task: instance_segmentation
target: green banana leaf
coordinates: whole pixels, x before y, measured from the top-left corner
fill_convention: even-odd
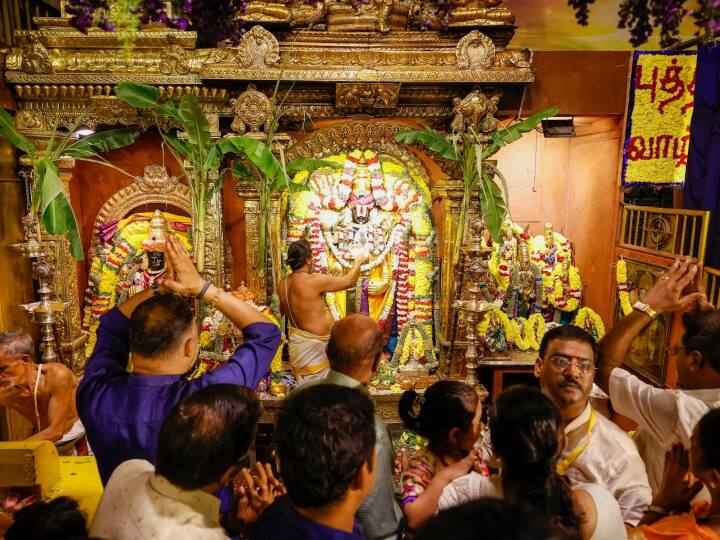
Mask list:
[[[209,123],[197,98],[191,94],[186,94],[181,98],[180,107],[178,110],[182,126],[188,134],[188,142],[191,146],[195,146],[199,151],[199,157],[205,156],[210,147],[211,139]]]
[[[235,179],[250,179],[252,176],[249,170],[242,164],[240,160],[236,159],[232,161],[231,169],[232,175]]]
[[[555,116],[559,113],[559,108],[556,107],[537,112],[533,114],[524,120],[510,125],[504,128],[499,128],[493,131],[491,135],[493,142],[484,149],[481,159],[485,160],[497,152],[500,148],[521,138],[522,134],[531,131],[545,118]]]
[[[438,131],[429,127],[424,130],[406,130],[398,132],[395,136],[395,141],[403,144],[412,145],[419,142],[446,159],[458,161],[459,157],[451,141]]]
[[[77,158],[92,157],[98,153],[116,149],[132,144],[140,136],[140,130],[136,128],[130,129],[115,129],[99,132],[81,139],[67,147],[62,151],[63,155]]]
[[[285,177],[285,174],[280,163],[264,142],[245,136],[236,136],[222,139],[217,143],[224,154],[232,153],[244,155],[251,164],[266,178],[270,180],[275,180],[280,176]]]
[[[172,136],[166,134],[160,131],[161,136],[166,143],[173,148],[176,153],[182,158],[191,159],[193,158],[193,153],[192,149],[187,142],[178,139]]]
[[[302,171],[307,171],[311,173],[320,168],[330,168],[334,170],[342,169],[343,164],[336,162],[318,159],[308,158],[297,158],[287,163],[285,169],[289,176],[292,176]]]
[[[54,162],[46,158],[42,158],[37,161],[36,167],[40,198],[38,205],[38,212],[42,215],[44,215],[49,205],[58,195],[63,194],[63,184],[59,177],[59,171]]]
[[[61,193],[50,202],[42,216],[42,221],[45,228],[49,233],[63,236],[69,240],[71,255],[77,260],[84,260],[84,255],[83,248],[74,212],[69,202],[64,193]]]
[[[6,111],[0,107],[0,134],[5,138],[16,148],[30,155],[34,155],[37,151],[30,141],[15,129],[13,117]]]
[[[116,87],[116,94],[118,98],[134,107],[142,109],[149,109],[158,107],[160,96],[159,92],[156,87],[149,85],[131,82],[120,82]]]
[[[494,180],[494,175],[486,174],[482,174],[480,181],[479,197],[480,201],[480,209],[483,220],[494,241],[500,243],[502,225],[508,212],[506,203],[501,189]]]

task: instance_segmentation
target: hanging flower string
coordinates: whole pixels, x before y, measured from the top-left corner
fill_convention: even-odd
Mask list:
[[[617,263],[616,268],[616,279],[621,310],[624,316],[629,315],[633,309],[630,301],[630,297],[628,285],[627,264],[624,259],[620,259]]]

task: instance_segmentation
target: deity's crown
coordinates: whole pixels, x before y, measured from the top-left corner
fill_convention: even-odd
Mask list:
[[[164,247],[167,237],[167,223],[160,210],[155,210],[154,214],[150,221],[150,228],[148,238],[142,242],[143,251],[164,251]]]
[[[366,195],[371,193],[371,179],[369,170],[364,159],[359,162],[354,171],[352,183],[352,193],[359,196]]]

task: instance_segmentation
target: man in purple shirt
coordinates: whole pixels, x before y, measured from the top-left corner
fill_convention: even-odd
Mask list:
[[[97,342],[77,392],[77,408],[86,430],[88,441],[96,457],[101,478],[104,485],[118,464],[130,459],[144,459],[154,463],[160,426],[171,410],[186,396],[210,384],[229,383],[255,388],[265,373],[280,343],[279,328],[248,304],[204,281],[195,268],[189,256],[176,237],[172,236],[166,245],[169,273],[150,289],[137,294],[102,316],[97,333]],[[186,379],[198,354],[198,334],[192,311],[186,299],[173,293],[192,295],[218,309],[243,332],[244,342],[238,347],[225,365],[194,380]],[[127,369],[130,352],[132,355],[132,373]]]

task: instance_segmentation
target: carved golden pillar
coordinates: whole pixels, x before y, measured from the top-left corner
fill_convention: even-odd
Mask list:
[[[268,298],[265,278],[257,272],[258,257],[267,255],[259,253],[259,235],[262,210],[258,191],[256,187],[255,181],[240,181],[234,189],[243,202],[245,219],[245,244],[246,276],[245,285],[253,293],[258,304],[268,304],[272,298]],[[280,214],[280,198],[274,196],[271,200],[270,217],[270,233],[273,238],[275,247],[279,247],[278,241],[281,234],[282,220]],[[276,265],[274,269],[276,284],[281,277],[281,253],[276,249],[275,257]],[[266,241],[267,248],[271,247],[270,237]]]
[[[225,240],[222,219],[223,215],[222,190],[218,190],[209,201],[206,202],[206,224],[205,247],[205,264],[204,271],[208,278],[220,288],[224,288],[226,278],[225,257]]]
[[[85,345],[87,341],[87,334],[83,333],[81,326],[80,297],[84,288],[79,288],[78,284],[77,261],[71,256],[69,241],[63,237],[52,235],[47,235],[48,245],[54,262],[56,274],[55,281],[55,293],[59,300],[66,303],[66,307],[62,315],[61,323],[58,327],[64,363],[70,367],[74,373],[80,375],[85,368]],[[70,158],[63,158],[57,162],[65,195],[70,200],[70,184],[72,180],[75,160]]]
[[[451,317],[451,309],[456,277],[454,273],[453,256],[463,193],[463,185],[462,180],[448,177],[447,176],[433,186],[432,195],[433,200],[441,199],[443,212],[442,219],[443,238],[440,247],[441,267],[440,328],[440,360],[439,373],[446,376],[450,365],[451,352],[449,342],[452,322]]]

